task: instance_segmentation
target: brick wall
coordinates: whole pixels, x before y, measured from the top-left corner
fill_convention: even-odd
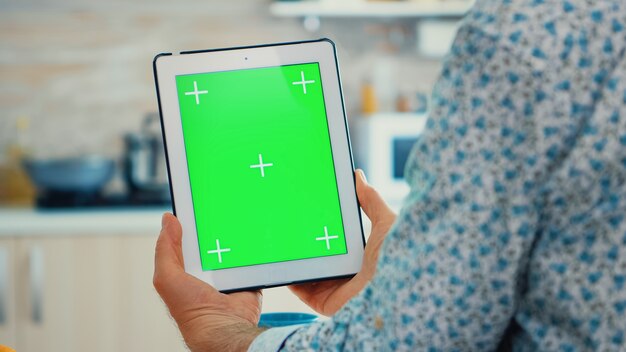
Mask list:
[[[392,68],[394,79],[400,89],[428,91],[439,71],[439,62],[420,59],[413,51],[411,25],[393,24],[407,39],[391,50],[388,42],[390,23],[361,20],[323,20],[321,30],[316,33],[307,33],[298,19],[283,19],[272,17],[268,11],[269,0],[188,0],[182,1],[148,0],[124,1],[64,0],[0,0],[0,155],[4,154],[5,145],[13,138],[15,120],[22,115],[32,122],[24,138],[34,154],[43,157],[74,155],[93,153],[118,156],[122,150],[121,136],[124,132],[138,130],[143,114],[157,110],[151,67],[152,58],[158,52],[209,48],[316,38],[326,36],[334,39],[339,47],[340,61],[349,115],[358,115],[359,87],[365,77],[382,61]]]

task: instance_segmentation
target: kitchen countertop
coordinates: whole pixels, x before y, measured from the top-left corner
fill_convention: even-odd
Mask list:
[[[109,208],[69,209],[41,210],[29,208],[20,208],[0,207],[0,237],[38,237],[55,236],[60,237],[83,236],[130,235],[158,235],[161,225],[161,217],[163,213],[172,209],[165,207],[143,207]],[[366,216],[362,213],[363,226],[367,238],[372,226]],[[399,207],[392,204],[392,208],[397,211]]]
[[[164,212],[172,210],[165,207],[157,207],[135,208],[129,208],[74,210],[38,210],[26,208],[0,208],[0,237],[35,236],[88,236],[111,235],[158,235],[161,225],[161,217]]]

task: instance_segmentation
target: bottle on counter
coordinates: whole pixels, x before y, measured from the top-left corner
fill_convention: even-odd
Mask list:
[[[4,162],[0,162],[0,205],[9,206],[32,206],[35,198],[35,189],[31,182],[22,165],[22,161],[28,154],[28,150],[26,140],[26,134],[30,125],[28,117],[18,117],[15,122],[15,133],[12,140],[6,146]]]
[[[411,102],[408,95],[403,93],[402,93],[397,96],[396,101],[396,106],[395,108],[396,112],[405,113],[410,112],[412,111]]]
[[[370,115],[378,112],[378,103],[374,86],[371,81],[365,81],[361,88],[361,111],[364,116]]]

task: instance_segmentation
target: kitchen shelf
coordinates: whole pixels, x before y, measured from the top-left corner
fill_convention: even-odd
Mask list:
[[[307,17],[312,16],[316,17],[385,18],[412,18],[435,17],[462,17],[474,4],[474,0],[452,0],[394,1],[334,1],[326,0],[314,1],[278,1],[270,4],[270,13],[279,17]]]

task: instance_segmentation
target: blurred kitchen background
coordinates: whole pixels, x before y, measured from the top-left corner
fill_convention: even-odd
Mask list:
[[[471,0],[408,0],[404,1],[328,0],[294,1],[247,0],[120,1],[72,0],[0,0],[0,343],[22,351],[184,351],[177,330],[151,285],[153,252],[162,212],[171,210],[152,71],[152,59],[156,53],[291,41],[327,37],[336,42],[356,166],[364,168],[369,180],[397,210],[408,189],[402,181],[404,163],[425,122],[430,94],[461,17],[473,5]],[[266,290],[264,311],[311,311],[282,288]]]

